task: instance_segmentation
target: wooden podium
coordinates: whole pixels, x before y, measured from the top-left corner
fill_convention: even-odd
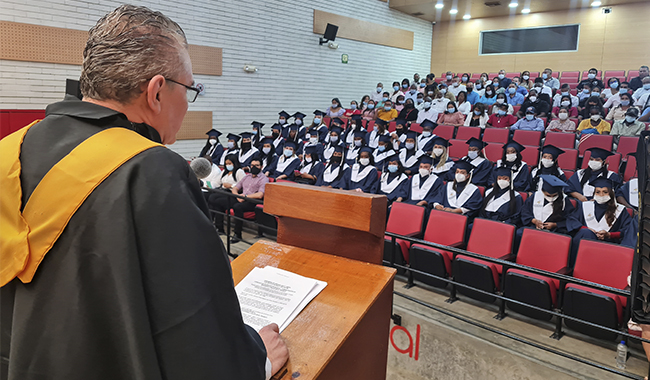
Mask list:
[[[374,380],[385,379],[387,359],[393,285],[396,270],[371,263],[380,263],[383,256],[383,239],[386,204],[386,198],[357,193],[284,183],[266,185],[265,212],[280,214],[278,238],[282,243],[259,241],[232,262],[234,283],[238,284],[254,267],[271,266],[327,282],[327,286],[298,316],[282,333],[288,345],[290,356],[288,364],[273,377],[278,380]],[[339,237],[330,236],[324,232],[336,231],[344,235],[363,239],[364,234],[369,248],[365,250],[357,243],[346,246],[347,242]],[[290,245],[292,235],[298,244],[323,248],[336,252],[338,247],[345,257]],[[323,208],[329,209],[324,213],[339,212],[340,218],[329,216],[321,220],[319,216]],[[376,247],[378,227],[381,224],[381,248]],[[333,199],[344,204],[334,205],[322,202]],[[383,210],[369,208],[383,202]],[[293,230],[297,220],[302,220],[304,224]],[[357,214],[354,219],[348,218],[351,213]],[[334,245],[328,240],[333,240],[342,246]],[[363,216],[380,220],[365,220]],[[283,202],[292,206],[282,207]],[[309,204],[308,208],[300,207]]]

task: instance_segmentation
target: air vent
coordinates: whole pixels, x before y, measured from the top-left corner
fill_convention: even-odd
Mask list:
[[[415,16],[421,16],[425,14],[421,12],[417,12],[410,15]]]
[[[493,1],[489,2],[484,2],[485,6],[490,7],[494,7],[501,6],[501,3],[498,1]]]

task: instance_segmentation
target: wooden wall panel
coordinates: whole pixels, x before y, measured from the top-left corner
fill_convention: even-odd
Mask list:
[[[374,23],[334,14],[314,9],[313,33],[323,35],[328,23],[339,26],[337,37],[386,46],[399,48],[409,50],[413,50],[414,36],[413,32],[405,30]]]
[[[533,72],[540,72],[548,66],[555,71],[583,71],[595,66],[602,70],[622,70],[635,69],[650,62],[650,50],[641,48],[636,31],[647,30],[650,25],[647,19],[648,4],[634,3],[614,6],[611,14],[603,14],[599,8],[592,8],[580,10],[549,12],[509,17],[497,17],[436,24],[433,34],[431,70],[438,76],[442,72],[449,70],[456,72],[495,72],[501,69],[511,72],[520,72],[526,70]],[[580,23],[579,47],[577,52],[553,53],[512,54],[479,56],[479,35],[481,30],[488,30],[571,24]]]
[[[87,31],[44,26],[4,21],[0,21],[0,59],[8,60],[38,62],[78,65],[82,65],[82,55],[88,35]],[[193,65],[193,73],[198,74],[222,76],[222,48],[196,45],[189,45],[188,49]]]
[[[177,140],[202,139],[206,138],[206,132],[212,129],[212,111],[187,111],[180,130],[177,136]]]

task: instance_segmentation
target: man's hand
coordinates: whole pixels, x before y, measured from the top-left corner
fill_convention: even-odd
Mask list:
[[[542,221],[535,219],[533,219],[532,222],[536,227],[536,228],[541,230],[542,229],[544,228],[544,223]]]
[[[425,200],[423,200],[419,202],[418,201],[417,206],[425,206],[429,203]]]
[[[444,206],[439,204],[434,207],[437,210],[444,210]]]
[[[272,373],[275,374],[282,368],[289,358],[289,352],[285,342],[279,333],[279,328],[277,324],[273,323],[262,328],[259,332],[259,334],[263,341],[267,352],[267,356],[272,366]]]
[[[356,188],[355,190],[356,192],[363,193],[363,190],[359,188]]]
[[[588,201],[587,197],[586,197],[583,195],[579,194],[577,198],[578,200],[582,202],[586,202]]]
[[[238,202],[241,203],[245,201],[245,199],[241,198],[237,198]]]
[[[226,189],[230,189],[232,186],[232,184],[228,183],[222,183],[222,186]]]

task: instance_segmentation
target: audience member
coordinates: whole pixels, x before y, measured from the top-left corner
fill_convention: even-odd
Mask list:
[[[389,122],[395,120],[398,116],[398,111],[392,107],[392,101],[388,100],[387,99],[384,103],[383,107],[376,112],[376,115],[377,119],[380,119],[384,121]]]
[[[361,114],[361,110],[359,106],[358,105],[357,101],[353,100],[350,103],[350,108],[345,110],[345,111],[342,116],[342,117],[349,118],[353,115]]]
[[[565,83],[561,87],[559,92],[555,94],[553,98],[553,102],[552,106],[557,107],[561,106],[561,102],[563,97],[569,97],[570,102],[569,106],[576,107],[580,104],[579,103],[580,99],[576,96],[572,95],[569,84]]]
[[[377,110],[375,107],[375,101],[371,99],[370,101],[369,99],[366,109],[363,110],[361,114],[362,118],[367,121],[374,120],[375,120],[376,116]]]
[[[447,105],[451,102],[448,98],[444,97],[446,90],[447,89],[443,88],[438,92],[436,93],[435,97],[432,101],[432,109],[439,114],[440,114],[444,113],[447,109]],[[436,120],[431,120],[434,121]]]
[[[345,154],[345,163],[351,166],[356,162],[359,152],[362,147],[366,146],[365,139],[367,134],[364,130],[359,130],[350,135],[353,137],[353,141],[350,145]]]
[[[423,108],[418,113],[418,117],[416,122],[420,124],[425,120],[429,120],[435,122],[438,118],[439,113],[432,105],[432,98],[427,96],[423,104]]]
[[[405,94],[405,100],[411,99],[415,105],[416,102],[417,96],[419,94],[418,89],[418,84],[414,83],[413,83]]]
[[[615,140],[614,143],[617,144],[621,136],[629,136],[631,137],[640,136],[641,132],[645,130],[646,127],[644,123],[638,121],[639,113],[638,109],[634,107],[631,107],[626,110],[624,118],[615,122],[612,127],[610,134],[613,135]]]
[[[520,106],[523,104],[524,100],[524,96],[521,94],[517,92],[517,86],[515,83],[511,83],[508,87],[507,92],[508,92],[507,99],[508,104],[509,104],[513,106]]]
[[[576,133],[576,126],[575,122],[569,119],[569,108],[562,106],[557,111],[558,119],[554,119],[551,121],[546,129],[546,132],[567,132]],[[575,110],[575,106],[571,108]]]
[[[617,198],[616,199],[618,203],[626,207],[633,209],[635,215],[638,215],[639,201],[638,178],[632,178],[618,189],[616,193]]]
[[[225,159],[228,155],[238,155],[239,153],[238,141],[240,140],[240,136],[235,134],[229,133],[227,136],[227,144],[226,149],[222,155],[219,164],[220,168],[223,170]]]
[[[602,119],[601,113],[601,109],[598,107],[592,107],[590,110],[590,118],[582,120],[578,126],[577,131],[581,133],[581,135],[588,134],[599,134],[604,135],[609,134],[611,128],[611,124]]]
[[[383,85],[380,81],[376,86],[375,91],[372,91],[370,96],[372,100],[376,103],[381,101],[383,96]]]
[[[650,76],[647,76],[642,79],[642,87],[639,88],[635,90],[632,96],[635,102],[638,102],[641,98],[641,97],[645,95],[650,94]]]
[[[521,80],[520,85],[526,89],[529,90],[533,87],[533,83],[530,79],[530,72],[526,70],[521,73]]]
[[[490,117],[487,114],[485,106],[481,103],[474,104],[474,109],[465,119],[464,126],[470,126],[479,127],[484,129]]]
[[[554,106],[552,110],[551,116],[555,118],[558,117],[559,112],[561,107],[565,109],[568,113],[568,117],[573,118],[577,118],[579,114],[577,108],[572,105],[572,99],[568,96],[563,95],[560,100],[558,106]]]
[[[466,84],[467,94],[467,100],[471,105],[475,105],[478,101],[480,97],[480,96],[478,92],[474,90],[475,86],[475,84],[471,81]]]
[[[627,93],[631,95],[632,93],[631,89],[629,89],[629,83],[627,82],[622,82],[621,81],[620,86],[618,93],[614,94],[608,99],[607,100],[603,106],[605,108],[610,108],[619,104],[620,104],[620,95],[624,93]]]
[[[632,91],[636,91],[637,90],[643,86],[643,79],[644,79],[650,76],[648,66],[644,65],[639,68],[639,76],[631,79],[630,82],[629,86]]]
[[[397,98],[397,102],[394,102],[393,104],[394,108],[398,113],[401,112],[404,107],[405,103],[405,96],[403,95],[398,95]]]
[[[464,124],[465,115],[459,112],[454,102],[449,102],[447,105],[447,109],[444,114],[440,115],[438,118],[437,123],[447,125],[459,126]]]
[[[513,114],[514,112],[514,107],[507,102],[507,95],[504,93],[498,93],[496,97],[496,100],[492,108],[490,113],[493,114],[499,110],[501,104],[506,104],[508,105],[507,110],[507,114]]]
[[[466,86],[462,84],[461,85],[460,78],[456,75],[453,79],[452,84],[453,85],[449,86],[448,91],[457,97],[460,92],[462,91],[466,92]]]
[[[506,77],[506,71],[503,69],[501,69],[498,74],[498,78],[499,82],[498,87],[503,88],[508,88],[508,87],[512,81],[512,80]],[[495,87],[497,87],[496,85],[495,83]]]
[[[397,118],[400,119],[411,122],[415,122],[417,120],[419,111],[415,108],[414,104],[414,100],[412,98],[408,98],[405,102],[404,107],[399,113]]]
[[[496,99],[496,92],[494,87],[492,84],[488,84],[487,86],[486,84],[484,95],[479,98],[478,102],[482,103],[488,106],[490,106],[494,104]]]
[[[437,125],[436,123],[426,118],[420,125],[422,129],[422,133],[417,140],[417,147],[428,155],[432,155],[433,144],[436,136],[433,132],[433,130]]]
[[[531,106],[526,109],[525,113],[525,117],[519,120],[513,125],[511,126],[510,130],[522,130],[541,131],[545,131],[544,125],[544,121],[541,119],[536,117],[536,108]]]
[[[591,113],[591,109],[595,107],[599,109],[599,113],[604,119],[605,115],[604,109],[602,105],[602,99],[597,96],[592,96],[580,102],[578,118],[581,120],[590,117]]]
[[[620,121],[624,120],[626,115],[626,111],[631,108],[635,108],[633,105],[634,103],[630,95],[626,93],[620,95],[620,104],[617,106],[611,108],[605,118],[608,121]]]
[[[587,78],[580,81],[577,87],[578,90],[583,90],[584,85],[589,85],[592,90],[595,87],[602,88],[600,89],[604,88],[603,82],[599,79],[596,78],[598,71],[596,68],[592,68],[590,69],[589,69]]]
[[[535,109],[537,117],[546,117],[551,110],[548,102],[542,99],[538,94],[537,88],[534,88],[529,91],[529,95],[524,102],[518,112],[518,117],[524,117],[526,112],[531,106]]]
[[[387,130],[387,124],[384,120],[380,118],[376,120],[372,130],[366,136],[366,145],[373,149],[377,149],[380,136],[387,135],[390,133]]]
[[[546,86],[550,88],[554,91],[559,89],[560,87],[560,83],[558,79],[557,79],[552,76],[552,71],[550,68],[546,68],[542,73],[541,78],[542,78],[544,82],[543,81],[544,86]]]
[[[488,127],[501,128],[509,128],[517,122],[517,117],[512,115],[507,114],[507,112],[509,105],[504,103],[504,104],[499,105],[499,108],[496,113],[493,113],[489,118],[487,123]]]
[[[614,77],[607,79],[607,88],[605,88],[602,92],[601,97],[602,97],[606,100],[619,93],[619,84],[620,82],[618,78]]]
[[[462,91],[458,93],[457,98],[457,111],[462,114],[466,116],[469,115],[472,109],[472,105],[467,101],[467,92],[463,91]]]

